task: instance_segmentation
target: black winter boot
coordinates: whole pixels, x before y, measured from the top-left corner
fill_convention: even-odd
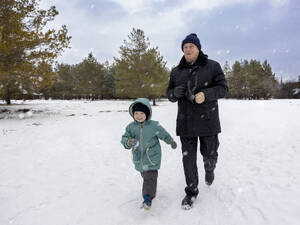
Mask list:
[[[196,198],[196,196],[186,195],[182,201],[181,208],[182,206],[182,209],[186,210],[190,210],[193,206],[193,204]]]
[[[207,185],[211,185],[213,183],[214,179],[214,171],[206,171],[205,178],[205,182]]]

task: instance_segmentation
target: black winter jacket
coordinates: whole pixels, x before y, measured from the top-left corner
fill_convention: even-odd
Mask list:
[[[168,99],[172,102],[178,101],[178,106],[176,130],[176,135],[181,136],[195,137],[198,136],[211,136],[221,132],[220,122],[219,120],[218,99],[225,97],[228,90],[226,79],[219,63],[209,59],[200,51],[198,58],[193,65],[188,64],[183,56],[178,66],[177,66],[171,71],[167,94]],[[190,101],[185,97],[178,99],[174,96],[174,88],[177,86],[182,86],[196,94],[202,91],[205,95],[205,100],[203,103],[199,104]]]

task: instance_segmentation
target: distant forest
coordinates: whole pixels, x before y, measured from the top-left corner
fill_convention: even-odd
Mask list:
[[[139,97],[146,97],[154,101],[166,97],[166,92],[170,71],[159,51],[158,47],[152,48],[143,30],[134,28],[130,33],[119,50],[120,56],[114,58],[113,63],[106,62],[100,63],[91,52],[80,63],[73,65],[61,63],[57,65],[56,60],[59,54],[69,47],[71,38],[68,34],[67,26],[63,26],[58,30],[51,29],[46,30],[47,23],[54,20],[58,12],[54,6],[47,10],[40,10],[36,1],[32,0],[28,1],[14,0],[13,1],[0,1],[0,98],[10,105],[11,99],[78,99],[131,99]],[[268,61],[261,62],[254,59],[237,61],[230,65],[226,62],[223,68],[228,82],[229,90],[227,98],[248,99],[295,98],[300,98],[300,79],[296,82],[283,82],[277,80]]]

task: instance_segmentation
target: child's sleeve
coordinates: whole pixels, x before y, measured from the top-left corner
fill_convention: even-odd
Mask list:
[[[126,142],[127,142],[128,139],[132,137],[130,130],[130,126],[128,125],[126,128],[125,132],[122,136],[121,140],[121,144],[123,145],[125,149],[129,149],[132,147],[127,146]]]
[[[157,122],[157,129],[156,134],[158,138],[162,140],[168,144],[170,144],[174,141],[170,134]]]

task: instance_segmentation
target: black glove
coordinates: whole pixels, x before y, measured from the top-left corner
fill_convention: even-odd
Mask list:
[[[177,147],[177,144],[174,140],[171,144],[171,148],[174,149],[178,148]]]
[[[178,86],[176,87],[175,87],[173,92],[174,96],[178,99],[184,97],[186,90],[186,88],[182,86]]]
[[[129,138],[131,139],[128,139],[126,143],[128,147],[132,147],[136,145],[137,144],[137,140],[133,138]]]

